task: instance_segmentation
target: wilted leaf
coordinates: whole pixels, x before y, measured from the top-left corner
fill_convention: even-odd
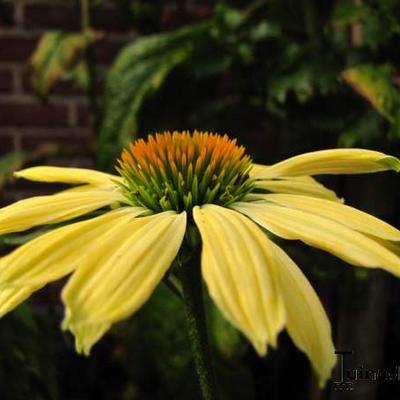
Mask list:
[[[22,168],[25,163],[31,162],[39,158],[46,156],[55,154],[57,150],[56,146],[49,144],[43,144],[33,151],[26,151],[16,150],[5,154],[0,157],[0,191],[12,176],[15,171]]]
[[[26,156],[25,152],[19,151],[16,151],[5,154],[7,155],[0,157],[0,190],[12,176],[13,172],[21,168],[25,162]]]
[[[31,79],[31,83],[37,95],[41,97],[45,97],[54,84],[61,80],[71,79],[80,86],[85,88],[87,84],[87,67],[83,60],[84,53],[89,45],[99,39],[101,36],[100,32],[90,31],[83,33],[68,33],[60,31],[50,31],[43,35],[38,45],[29,62],[32,72]]]
[[[392,123],[394,120],[394,116],[400,104],[400,95],[398,89],[392,84],[392,75],[393,71],[391,65],[385,65],[377,66],[370,64],[363,64],[343,71],[341,75],[342,79],[348,84],[359,94],[369,101],[374,108],[382,115]]]

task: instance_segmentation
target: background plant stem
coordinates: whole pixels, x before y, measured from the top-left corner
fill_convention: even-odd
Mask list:
[[[85,56],[87,66],[88,70],[88,77],[87,96],[88,96],[91,113],[92,127],[94,132],[98,132],[100,125],[100,111],[99,106],[97,101],[96,90],[97,74],[96,69],[96,65],[93,47],[88,37],[89,43],[86,49]],[[90,23],[90,0],[81,0],[81,23],[82,31],[87,34],[91,30]]]

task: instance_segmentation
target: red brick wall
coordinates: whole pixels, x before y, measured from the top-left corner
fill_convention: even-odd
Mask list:
[[[59,143],[70,144],[78,143],[80,152],[85,154],[92,135],[88,126],[88,120],[85,116],[87,103],[84,93],[68,84],[60,84],[53,91],[47,104],[42,103],[34,96],[30,87],[26,63],[43,32],[51,29],[80,30],[80,12],[79,3],[72,0],[4,0],[0,9],[0,154],[12,150],[15,146],[32,147],[43,141],[55,141]],[[112,5],[105,4],[101,9],[95,9],[92,18],[94,27],[107,32],[106,38],[96,45],[96,58],[101,63],[100,70],[113,58],[122,45],[133,38],[135,34]]]
[[[56,143],[61,150],[57,155],[45,158],[43,162],[54,165],[93,166],[91,150],[94,136],[91,130],[87,99],[81,91],[64,82],[54,88],[47,103],[40,102],[32,93],[26,63],[36,46],[39,39],[44,32],[53,29],[61,29],[69,31],[80,31],[80,2],[73,0],[0,0],[0,155],[16,149],[34,149],[48,143]],[[124,44],[134,39],[137,34],[118,11],[114,2],[103,0],[100,7],[96,7],[92,12],[91,19],[92,27],[105,33],[104,39],[95,45],[95,55],[101,79],[107,67]],[[162,14],[163,29],[172,29],[183,24],[206,16],[210,8],[208,1],[167,1],[163,7]],[[0,198],[0,202],[6,203],[26,195],[21,188],[26,186],[12,184],[7,187]]]

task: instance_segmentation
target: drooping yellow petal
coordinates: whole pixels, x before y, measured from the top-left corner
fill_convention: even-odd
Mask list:
[[[291,209],[265,202],[255,203],[236,203],[230,207],[243,213],[265,228],[276,235],[286,239],[301,240],[310,245],[327,251],[353,265],[375,268],[382,268],[400,277],[400,258],[375,241],[365,235],[336,222],[319,216],[295,209]]]
[[[101,239],[96,250],[88,253],[62,292],[62,297],[67,309],[66,318],[63,325],[75,334],[83,352],[88,353],[91,347],[105,328],[115,322],[131,315],[147,300],[168,269],[179,250],[183,239],[186,227],[186,213],[177,214],[171,210],[151,216],[138,218],[127,224],[121,229],[117,226],[109,231],[108,236]]]
[[[0,289],[0,318],[23,302],[35,291],[41,288],[43,286],[26,286],[28,287],[17,288],[11,287],[13,288],[4,288]]]
[[[99,190],[63,192],[48,196],[39,196],[22,200],[4,208],[0,209],[0,235],[6,233],[23,231],[39,225],[50,224],[65,221],[88,213],[95,210],[112,204],[116,202],[124,201],[124,198],[120,190],[116,189],[112,190],[99,188]]]
[[[38,237],[26,243],[8,255],[0,259],[0,290],[6,287],[38,286],[60,278],[73,271],[79,264],[83,256],[97,246],[96,241],[109,231],[113,226],[117,226],[121,229],[136,216],[146,211],[145,209],[129,207],[125,207],[107,213],[101,216],[59,228]]]
[[[260,170],[254,177],[258,179],[268,179],[280,177],[327,174],[356,174],[382,171],[391,169],[396,171],[400,171],[400,160],[395,157],[387,155],[381,152],[361,149],[331,149],[306,153],[290,158]]]
[[[332,369],[336,362],[335,349],[333,344],[330,323],[321,303],[311,285],[301,271],[285,252],[271,241],[270,247],[278,263],[278,272],[280,289],[285,306],[286,316],[286,325],[288,332],[296,346],[308,355],[315,371],[319,377],[320,386],[324,386],[327,380],[331,375]]]
[[[256,189],[264,189],[274,193],[282,193],[303,195],[324,198],[333,201],[342,202],[337,196],[335,192],[327,188],[311,177],[309,176],[300,176],[298,177],[287,177],[271,180],[265,180],[257,181],[255,185]]]
[[[98,341],[102,338],[102,337],[111,327],[111,323],[106,322],[106,323],[76,324],[72,326],[71,330],[75,337],[75,345],[77,352],[82,354],[89,355],[91,347]],[[66,330],[70,328],[67,321],[70,321],[70,312],[67,308],[65,317],[62,324],[62,329]]]
[[[114,181],[118,181],[122,178],[117,176],[90,169],[48,166],[37,166],[21,170],[14,173],[16,177],[39,182],[55,182],[71,184],[81,184],[104,185],[108,185]]]
[[[307,196],[300,196],[288,194],[269,194],[262,197],[266,200],[286,207],[292,208],[321,216],[332,220],[347,226],[358,231],[380,238],[393,241],[400,241],[400,231],[387,223],[373,216],[349,206],[339,203]]]
[[[276,266],[270,250],[269,242],[259,228],[248,219],[236,212],[219,206],[211,204],[193,208],[194,220],[199,229],[203,243],[202,254],[202,273],[208,287],[211,296],[225,317],[229,321],[246,335],[252,343],[258,353],[262,355],[266,353],[268,344],[275,345],[277,336],[284,324],[284,313],[283,304],[279,294],[276,278]]]

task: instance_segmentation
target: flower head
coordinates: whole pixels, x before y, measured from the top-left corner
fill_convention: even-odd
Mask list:
[[[123,152],[117,168],[124,180],[121,186],[126,197],[131,201],[132,205],[143,206],[155,212],[174,210],[178,212],[185,210],[190,211],[194,206],[211,203],[226,206],[243,198],[255,186],[249,176],[251,167],[251,159],[245,153],[244,147],[236,145],[236,140],[231,140],[226,136],[221,136],[214,134],[196,132],[192,135],[187,132],[171,132],[162,134],[150,135],[146,141],[139,139]]]
[[[335,361],[330,325],[322,305],[305,276],[289,257],[260,227],[281,238],[301,241],[329,252],[351,264],[371,268],[381,268],[400,276],[400,259],[395,253],[400,236],[397,229],[378,219],[344,204],[333,192],[316,181],[311,175],[340,173],[344,174],[373,172],[400,168],[400,160],[378,152],[359,149],[343,149],[319,151],[300,155],[270,166],[252,164],[244,149],[226,136],[204,133],[173,132],[161,134],[138,140],[123,152],[117,166],[119,176],[86,169],[50,167],[33,167],[17,172],[15,176],[36,181],[69,183],[77,186],[54,195],[35,197],[21,201],[0,210],[0,234],[23,231],[37,226],[58,223],[87,215],[86,219],[63,226],[41,235],[0,259],[0,315],[5,314],[47,283],[73,273],[61,294],[66,309],[63,327],[74,333],[78,352],[88,353],[92,347],[114,323],[130,316],[148,299],[155,288],[167,273],[193,227],[198,230],[202,244],[201,262],[202,274],[210,295],[225,317],[248,338],[260,355],[266,354],[268,346],[275,346],[279,332],[286,327],[294,343],[307,354],[322,384],[328,379]],[[95,216],[88,214],[96,210],[101,213]]]

